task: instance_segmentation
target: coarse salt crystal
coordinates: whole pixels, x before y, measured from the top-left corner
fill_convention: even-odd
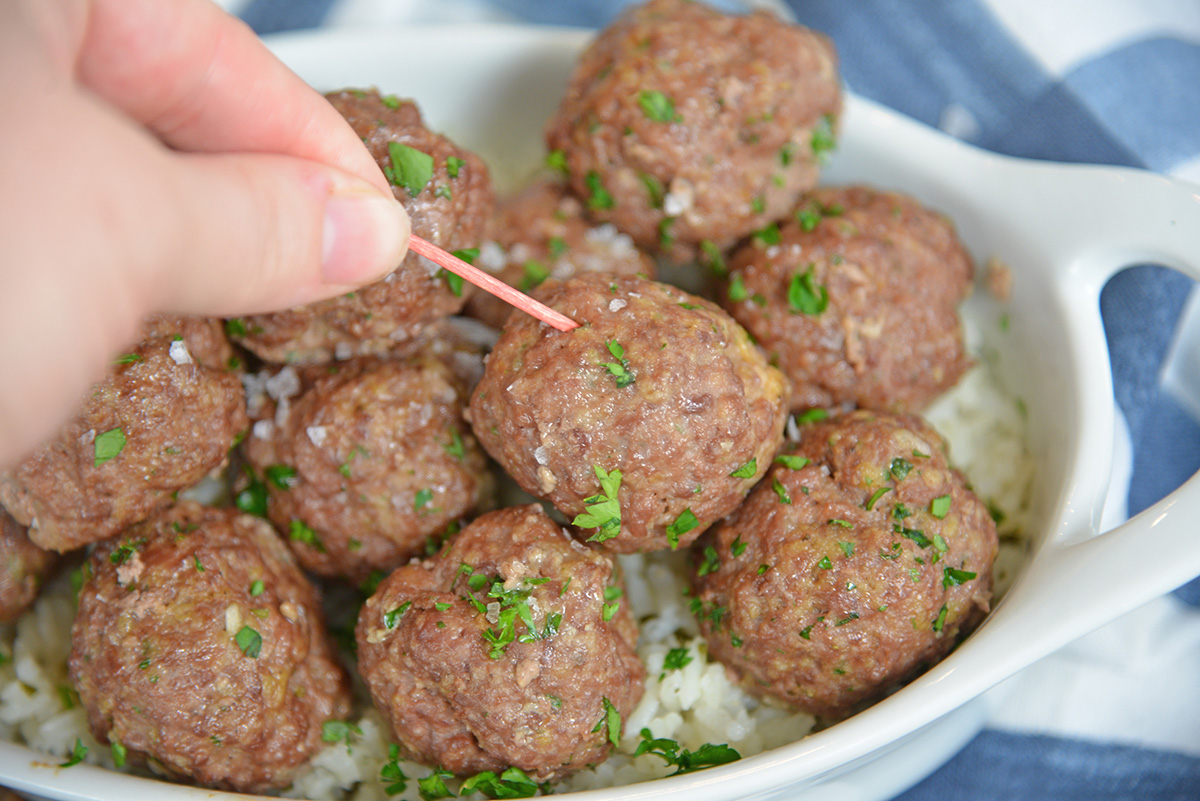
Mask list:
[[[295,369],[290,366],[286,366],[275,374],[267,378],[265,385],[265,390],[269,397],[277,401],[283,400],[297,395],[300,391],[301,386],[299,377]]]
[[[192,358],[183,339],[176,339],[171,342],[169,348],[169,355],[177,365],[185,365],[193,362]]]
[[[611,300],[608,307],[610,312],[616,312],[622,309],[628,305],[627,300],[616,298]]]
[[[255,421],[252,429],[253,437],[265,440],[271,438],[274,430],[274,424],[272,420],[266,419]]]
[[[314,446],[321,447],[327,439],[327,431],[325,426],[307,426],[306,431],[308,437]]]
[[[543,446],[538,446],[533,453],[536,462],[540,465],[548,465],[548,454],[546,448]]]

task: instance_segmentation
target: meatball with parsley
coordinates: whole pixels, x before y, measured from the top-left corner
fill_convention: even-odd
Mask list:
[[[945,442],[920,418],[858,411],[801,426],[799,439],[777,456],[769,473],[736,512],[710,530],[694,546],[694,608],[712,656],[726,665],[749,693],[769,697],[830,721],[848,716],[940,660],[983,619],[990,606],[993,562],[998,548],[997,531],[984,503],[970,491],[962,475],[948,464]]]

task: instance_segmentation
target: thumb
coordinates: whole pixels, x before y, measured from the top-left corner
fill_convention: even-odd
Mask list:
[[[409,218],[399,202],[363,179],[324,164],[275,154],[169,154],[174,202],[168,214],[165,258],[147,267],[160,273],[150,279],[159,289],[155,302],[160,310],[226,316],[283,309],[340,294],[377,280],[397,267],[405,256],[410,230]]]

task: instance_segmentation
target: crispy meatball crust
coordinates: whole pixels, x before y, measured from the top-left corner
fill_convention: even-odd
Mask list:
[[[0,556],[3,560],[0,570],[0,623],[15,621],[35,600],[45,579],[58,563],[58,555],[50,551],[44,550],[31,542],[25,527],[20,525],[6,513],[0,510]]]
[[[14,467],[0,473],[0,501],[18,522],[29,527],[29,537],[38,547],[63,552],[109,537],[170,504],[173,495],[225,465],[229,449],[248,426],[242,387],[238,376],[228,368],[233,353],[217,321],[199,318],[160,316],[147,322],[142,341],[116,359],[106,378],[94,386],[81,401],[79,413],[52,440]]]
[[[436,557],[397,569],[362,607],[356,632],[360,672],[399,742],[417,759],[461,775],[519,767],[539,782],[560,779],[577,770],[604,761],[619,734],[608,731],[609,709],[626,719],[643,694],[644,669],[636,653],[637,630],[626,605],[620,602],[621,584],[611,557],[577,544],[535,504],[490,512],[470,524]]]
[[[316,574],[362,581],[375,571],[388,572],[426,549],[427,541],[490,500],[493,483],[486,457],[463,419],[465,391],[448,367],[433,357],[416,357],[401,361],[365,358],[307,370],[304,390],[264,426],[256,424],[242,451],[265,480],[269,495],[268,514],[304,566]]]
[[[617,231],[611,224],[597,225],[586,218],[583,205],[561,182],[543,179],[501,202],[492,223],[492,243],[486,246],[476,264],[524,292],[536,294],[539,286],[547,278],[565,280],[583,272],[598,272],[656,277],[656,266],[653,259],[634,245],[628,236]],[[475,292],[467,302],[467,313],[496,328],[501,328],[513,307],[489,293]]]
[[[858,411],[807,426],[739,509],[695,543],[697,613],[712,656],[730,668],[748,692],[777,698],[798,709],[831,720],[846,717],[937,661],[978,624],[989,609],[998,534],[985,506],[967,487],[963,476],[948,466],[945,443],[932,428],[915,416],[894,416]]]
[[[278,363],[311,363],[366,354],[383,354],[416,335],[430,323],[461,310],[470,287],[466,285],[456,294],[439,274],[437,266],[415,253],[409,253],[399,267],[379,282],[338,297],[276,313],[250,316],[232,322],[236,340],[265,360]],[[327,99],[347,119],[385,173],[396,177],[390,150],[394,143],[432,157],[432,178],[413,195],[398,177],[392,179],[392,192],[409,213],[412,232],[449,251],[478,247],[484,241],[495,198],[488,169],[478,155],[461,148],[447,138],[426,128],[417,105],[410,101],[381,96],[375,91],[349,90],[328,94]]]
[[[263,520],[231,511],[183,503],[97,547],[91,555],[73,629],[69,672],[85,707],[92,732],[100,742],[120,743],[135,762],[148,761],[175,777],[210,787],[256,793],[287,786],[295,772],[321,747],[322,723],[349,714],[348,680],[328,645],[317,594],[279,538]]]
[[[955,383],[972,363],[966,351],[957,307],[970,291],[974,265],[949,220],[906,196],[860,186],[818,189],[806,195],[791,218],[779,228],[779,237],[755,237],[733,253],[722,304],[754,337],[792,381],[792,410],[843,405],[891,412],[917,412]],[[818,313],[806,305],[825,293],[828,305]]]
[[[762,12],[740,17],[726,16],[696,1],[652,0],[627,12],[597,37],[579,58],[561,105],[546,127],[548,147],[563,151],[572,186],[598,220],[611,221],[643,247],[682,261],[693,257],[703,241],[723,250],[745,235],[788,213],[801,193],[817,184],[819,153],[830,145],[842,102],[834,46],[825,36]]]
[[[550,502],[570,519],[582,513],[601,490],[597,470],[621,472],[619,530],[588,529],[584,533],[616,552],[646,551],[688,544],[713,522],[733,510],[764,472],[781,441],[785,417],[786,380],[769,366],[744,331],[714,304],[669,286],[635,277],[591,274],[546,287],[543,300],[582,325],[564,334],[519,314],[511,317],[485,365],[485,373],[472,396],[468,417],[481,444],[523,489]]]

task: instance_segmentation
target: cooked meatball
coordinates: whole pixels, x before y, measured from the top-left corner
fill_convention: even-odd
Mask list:
[[[477,265],[524,292],[536,294],[537,287],[547,278],[565,280],[581,272],[598,272],[656,277],[656,265],[651,257],[634,246],[630,238],[616,230],[611,224],[597,225],[586,219],[582,203],[568,191],[562,183],[550,180],[540,180],[500,204],[492,223],[492,240],[482,249]],[[467,313],[496,328],[501,328],[512,307],[489,293],[475,292],[467,302]]]
[[[485,373],[471,399],[469,418],[480,442],[523,489],[548,501],[585,529],[584,535],[617,552],[647,551],[688,544],[713,522],[733,510],[766,469],[782,439],[787,388],[784,377],[768,364],[741,328],[714,304],[672,287],[636,277],[589,274],[544,288],[543,300],[582,325],[564,334],[523,315],[512,315],[485,366]]]
[[[939,660],[982,620],[989,607],[998,534],[985,506],[967,487],[962,475],[948,465],[945,444],[936,432],[919,418],[859,411],[806,426],[740,508],[696,542],[695,608],[712,656],[730,668],[749,693],[776,697],[796,708],[829,719],[844,718]]]
[[[55,553],[41,549],[30,541],[26,528],[20,525],[5,512],[0,511],[0,556],[4,560],[0,570],[0,622],[10,622],[16,620],[35,600],[44,579],[57,564],[58,559]]]
[[[462,418],[465,392],[449,369],[431,356],[395,361],[365,358],[310,369],[293,377],[295,394],[274,408],[274,414],[256,422],[243,450],[250,463],[265,477],[269,495],[268,514],[304,566],[315,573],[361,581],[374,571],[388,571],[424,551],[428,541],[490,499],[492,483],[485,456]],[[277,373],[269,381],[286,379]]]
[[[694,257],[699,249],[725,249],[741,237],[789,213],[801,192],[816,185],[822,155],[832,147],[841,98],[834,46],[825,36],[763,12],[729,17],[695,1],[653,0],[624,14],[592,42],[575,66],[564,99],[545,131],[549,148],[563,153],[571,185],[598,220],[613,222],[642,246],[680,260]]]
[[[755,236],[731,255],[728,281],[721,303],[751,333],[792,381],[791,409],[824,408],[842,405],[894,412],[917,412],[955,383],[972,362],[966,354],[957,307],[970,291],[974,265],[949,220],[903,195],[857,186],[819,189],[807,194],[788,222]]]
[[[415,103],[370,91],[349,90],[330,94],[326,97],[349,122],[391,181],[393,193],[409,214],[413,233],[449,251],[477,248],[485,238],[494,200],[490,174],[480,158],[427,128]],[[415,337],[426,325],[462,309],[469,286],[444,277],[435,264],[411,252],[397,268],[377,283],[338,297],[276,313],[250,316],[231,321],[236,340],[267,361],[295,363],[321,362],[363,354],[384,354],[399,342]]]
[[[29,526],[29,537],[38,547],[63,552],[106,538],[166,507],[179,490],[189,487],[226,463],[228,451],[248,425],[241,382],[229,367],[232,351],[217,321],[198,318],[159,316],[147,322],[141,342],[115,360],[107,376],[81,399],[79,415],[64,425],[55,437],[16,466],[0,472],[0,501],[20,524]]]
[[[539,782],[557,779],[605,759],[643,692],[644,669],[636,653],[637,628],[621,597],[623,591],[612,558],[576,543],[535,504],[490,512],[471,523],[436,557],[399,568],[386,579],[361,610],[356,633],[360,671],[377,706],[390,723],[394,736],[415,759],[461,775],[519,767]]]
[[[97,546],[89,558],[72,637],[69,672],[86,710],[91,731],[100,742],[120,743],[134,762],[149,761],[172,776],[216,788],[254,792],[287,786],[295,772],[321,747],[322,726],[326,720],[344,718],[349,710],[348,681],[328,645],[317,595],[280,539],[264,521],[237,512],[183,503]]]

